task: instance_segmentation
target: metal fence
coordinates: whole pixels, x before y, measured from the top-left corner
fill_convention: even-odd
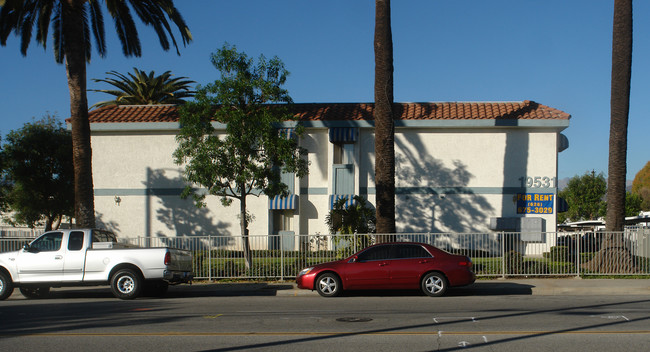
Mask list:
[[[609,275],[650,275],[650,228],[631,228],[624,232],[522,233],[507,232],[462,234],[448,233],[393,234],[388,239],[400,242],[425,242],[452,253],[468,256],[472,259],[477,276],[490,277],[522,277]],[[377,242],[376,235],[299,235],[284,234],[273,236],[248,236],[250,254],[248,262],[243,251],[245,238],[238,236],[210,236],[135,238],[124,238],[119,241],[144,247],[156,247],[167,246],[193,251],[195,278],[208,280],[223,279],[293,279],[303,267],[319,263],[348,257],[357,251]],[[30,238],[0,238],[2,251],[20,248]]]

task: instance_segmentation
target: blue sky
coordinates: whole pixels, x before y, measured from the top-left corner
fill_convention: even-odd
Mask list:
[[[394,52],[395,102],[468,101],[513,101],[530,100],[562,110],[572,115],[570,127],[563,133],[569,137],[570,147],[559,156],[559,178],[571,177],[593,170],[607,174],[610,103],[611,43],[613,0],[462,1],[409,0],[392,2],[392,21]],[[106,16],[108,55],[103,59],[94,51],[88,70],[88,89],[99,89],[111,87],[92,82],[91,78],[105,78],[108,71],[131,72],[134,68],[161,73],[168,70],[178,76],[185,76],[203,85],[219,77],[210,62],[210,55],[226,41],[251,56],[279,56],[291,73],[286,86],[295,102],[372,102],[374,75],[373,37],[374,23],[374,0],[348,0],[311,1],[299,0],[220,0],[175,1],[194,35],[194,41],[181,50],[181,56],[162,50],[152,30],[138,23],[143,47],[142,58],[125,58],[115,36],[112,21]],[[50,41],[46,50],[32,42],[25,58],[19,52],[19,38],[11,36],[0,52],[0,131],[2,135],[48,113],[63,119],[69,115],[69,96],[64,65],[55,64]],[[650,93],[650,39],[650,1],[636,1],[635,5],[632,91],[628,139],[628,180],[632,178],[650,159],[650,110],[647,97]],[[109,95],[89,92],[89,105],[109,99]]]

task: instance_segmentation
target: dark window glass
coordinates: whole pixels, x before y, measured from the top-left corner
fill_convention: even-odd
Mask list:
[[[116,236],[112,233],[107,231],[93,230],[92,235],[92,242],[111,242],[116,243],[117,241]]]
[[[363,261],[382,260],[389,259],[390,245],[382,245],[384,246],[379,246],[371,248],[361,253],[358,257],[358,261]]]
[[[72,251],[76,251],[81,250],[83,246],[84,234],[85,233],[81,232],[75,231],[76,232],[71,232],[69,235],[68,246],[68,250]]]
[[[51,233],[45,234],[36,240],[31,244],[31,248],[37,251],[58,251],[61,247],[61,245],[63,234],[59,232]]]
[[[395,245],[395,249],[393,253],[393,258],[397,259],[416,258],[424,258],[431,257],[431,255],[426,249],[419,245],[409,244],[398,244],[400,245]]]

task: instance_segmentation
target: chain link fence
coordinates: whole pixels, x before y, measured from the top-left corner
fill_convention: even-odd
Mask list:
[[[455,233],[392,234],[387,238],[399,242],[424,242],[453,253],[467,256],[472,259],[477,277],[534,277],[557,276],[620,275],[650,275],[650,228],[631,228],[623,232],[524,233],[512,232],[459,234]],[[254,279],[277,280],[293,279],[302,268],[319,263],[345,258],[377,241],[376,235],[363,234],[347,235],[296,235],[285,233],[281,235],[267,236],[210,236],[121,238],[122,242],[143,247],[174,247],[193,251],[195,278],[208,280],[227,279]],[[2,237],[0,241],[1,251],[18,250],[34,237]],[[247,240],[250,251],[248,261],[243,249]]]

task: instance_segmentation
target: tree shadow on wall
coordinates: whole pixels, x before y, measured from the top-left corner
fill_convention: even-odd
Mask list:
[[[107,222],[103,219],[104,215],[103,213],[96,212],[95,215],[95,220],[96,224],[95,226],[100,229],[103,229],[114,233],[118,233],[120,232],[120,228],[118,223],[114,221],[107,221]]]
[[[396,177],[398,184],[396,208],[396,220],[405,227],[400,232],[432,232],[436,233],[449,232],[463,233],[472,232],[484,232],[489,222],[488,214],[492,213],[494,209],[485,197],[475,194],[471,189],[467,187],[472,176],[461,161],[455,160],[452,168],[445,166],[442,161],[434,158],[430,155],[415,155],[408,152],[409,148],[402,148],[405,153],[396,155]],[[427,150],[422,147],[415,150]]]
[[[177,173],[177,170],[156,169],[148,171],[148,179],[145,185],[149,194],[147,200],[149,212],[155,211],[155,218],[167,228],[169,232],[157,231],[154,236],[161,239],[169,245],[172,238],[189,238],[202,237],[203,244],[213,247],[230,246],[234,241],[229,229],[231,224],[220,221],[216,223],[208,207],[196,207],[191,198],[184,199],[179,196],[186,184],[180,175],[170,177],[166,174]],[[205,237],[211,236],[209,242]]]

